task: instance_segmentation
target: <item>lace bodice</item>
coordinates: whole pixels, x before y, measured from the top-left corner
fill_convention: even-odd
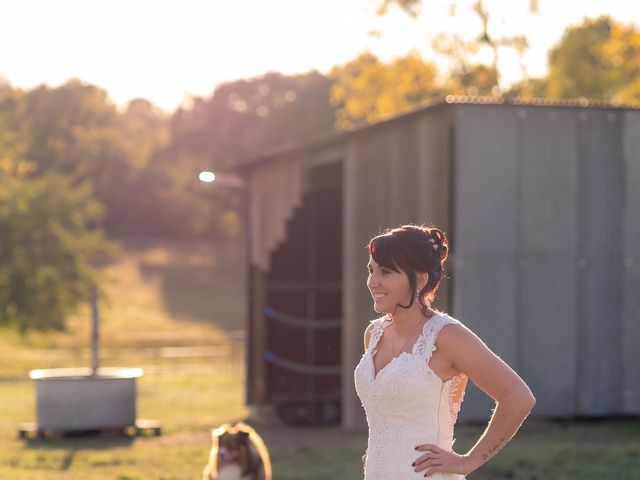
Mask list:
[[[355,387],[366,413],[369,430],[367,457],[365,465],[365,480],[405,480],[423,478],[424,472],[415,472],[411,464],[422,454],[413,448],[419,444],[432,443],[450,451],[454,442],[453,431],[468,379],[463,373],[444,382],[429,366],[429,361],[436,348],[437,333],[447,324],[460,324],[458,320],[438,311],[426,323],[411,352],[403,352],[395,357],[376,374],[373,360],[377,350],[377,345],[385,330],[392,322],[389,316],[374,320],[370,342],[354,372]],[[462,475],[448,474],[436,474],[430,478],[441,480],[464,479]]]

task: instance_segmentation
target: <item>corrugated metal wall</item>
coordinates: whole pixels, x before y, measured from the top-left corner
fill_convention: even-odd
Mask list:
[[[516,202],[519,193],[517,156],[519,139],[516,113],[511,109],[487,107],[475,108],[456,107],[455,128],[454,182],[455,194],[454,229],[451,233],[454,253],[453,292],[454,307],[451,313],[467,325],[510,365],[515,365],[518,357],[517,349],[520,324],[518,314],[517,266],[518,246],[518,206]],[[469,382],[464,403],[460,415],[460,420],[482,417],[494,405]]]
[[[623,412],[629,413],[640,414],[640,370],[638,366],[640,362],[640,111],[624,113],[623,134],[624,182],[622,187],[624,192],[623,221],[623,252],[624,274],[624,297],[622,346],[624,353],[624,379]]]
[[[349,428],[366,426],[364,412],[354,390],[353,371],[363,352],[363,333],[369,321],[378,316],[373,310],[372,302],[366,286],[366,266],[368,257],[364,248],[370,238],[385,228],[408,223],[432,222],[445,229],[449,219],[449,191],[447,177],[449,172],[448,113],[447,108],[434,108],[403,119],[362,131],[349,138],[344,169],[344,235],[343,252],[344,270],[343,323],[343,426]],[[448,309],[446,286],[439,295],[438,308]]]
[[[459,105],[455,107],[455,224],[453,232],[455,257],[453,314],[463,321],[528,382],[537,398],[536,414],[557,415],[622,413],[624,392],[637,391],[637,381],[624,372],[628,361],[638,361],[637,342],[622,349],[624,329],[637,324],[637,306],[628,304],[627,296],[637,296],[637,273],[628,267],[625,276],[624,257],[637,256],[637,224],[637,211],[622,209],[625,202],[633,201],[631,190],[637,189],[637,135],[628,134],[626,163],[623,154],[623,112],[614,110],[499,106]],[[460,419],[486,419],[494,403],[470,383]],[[629,174],[635,167],[635,178],[631,180]]]
[[[578,216],[578,352],[578,376],[576,413],[591,415],[616,413],[621,411],[622,371],[621,331],[623,298],[622,241],[622,196],[623,192],[621,127],[620,114],[602,109],[578,112],[579,177]]]
[[[521,278],[517,288],[517,311],[513,321],[518,324],[517,350],[515,368],[519,368],[538,398],[543,399],[536,405],[536,414],[572,414],[574,409],[577,361],[577,272],[576,265],[578,226],[576,215],[578,208],[578,146],[576,117],[572,111],[559,109],[512,109],[519,138],[516,166],[518,170],[516,202],[517,208],[515,227],[517,231],[516,260],[516,273]]]

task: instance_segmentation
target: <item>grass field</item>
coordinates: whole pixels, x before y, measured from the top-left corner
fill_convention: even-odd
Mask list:
[[[0,333],[0,480],[107,480],[175,480],[198,479],[207,460],[211,427],[245,417],[243,329],[244,321],[242,251],[241,245],[217,251],[205,243],[177,244],[140,239],[128,241],[121,259],[105,268],[113,280],[106,286],[111,302],[101,309],[104,366],[142,366],[146,373],[138,382],[138,416],[162,421],[163,436],[126,438],[83,437],[42,440],[18,440],[16,430],[19,422],[34,421],[34,391],[28,376],[29,369],[68,366],[89,366],[89,321],[87,308],[71,319],[68,332],[44,335],[35,333],[23,338],[8,330]],[[467,478],[471,480],[507,479],[574,480],[640,480],[640,419],[578,422],[527,421],[516,438],[495,459]],[[311,428],[256,425],[271,451],[275,480],[362,480],[360,457],[366,443],[366,431],[346,432],[336,427]],[[483,425],[459,425],[456,430],[456,451],[466,451],[482,433]],[[195,347],[193,356],[165,356],[167,347]]]

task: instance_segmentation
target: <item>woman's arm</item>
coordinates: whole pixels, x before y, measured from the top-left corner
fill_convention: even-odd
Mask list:
[[[496,407],[485,431],[473,447],[464,455],[447,452],[434,445],[423,445],[419,449],[428,452],[417,460],[416,465],[425,468],[427,475],[437,472],[448,472],[466,475],[477,469],[500,451],[514,435],[535,404],[535,398],[525,382],[503,361],[496,355],[470,330],[462,325],[450,325],[443,328],[437,337],[437,349],[442,352],[454,368],[468,376],[476,385],[496,402]]]
[[[478,441],[465,455],[465,465],[469,473],[479,468],[505,446],[515,434],[536,403],[535,398],[526,383],[503,361],[496,355],[469,329],[461,325],[456,328],[442,328],[441,348],[446,352],[450,352],[449,356],[454,367],[465,374],[484,392],[496,402],[496,407],[486,429]]]

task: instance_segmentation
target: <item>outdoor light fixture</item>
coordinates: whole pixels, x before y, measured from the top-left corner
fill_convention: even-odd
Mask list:
[[[199,173],[199,177],[198,177],[200,181],[208,183],[213,182],[216,178],[216,174],[210,171],[203,171]]]
[[[245,180],[240,176],[235,174],[229,173],[216,173],[209,171],[201,171],[198,176],[199,180],[203,182],[210,183],[214,182],[219,185],[228,187],[239,188],[245,188],[246,184]]]

